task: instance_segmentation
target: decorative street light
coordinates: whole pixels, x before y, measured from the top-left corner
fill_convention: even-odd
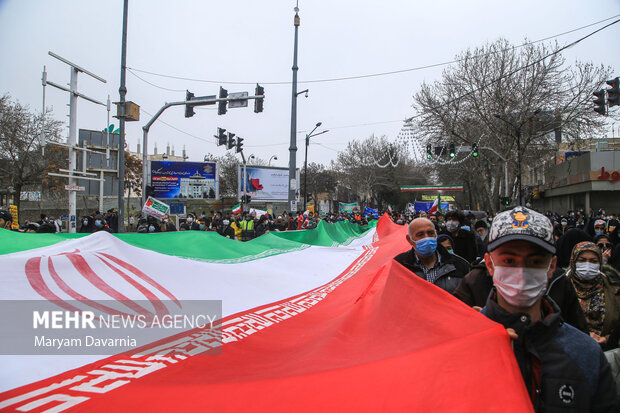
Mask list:
[[[313,134],[316,129],[322,125],[322,122],[318,122],[315,127],[310,133],[306,135],[305,146],[305,151],[304,174],[304,211],[306,210],[307,198],[307,155],[310,137],[312,137],[323,134],[330,130],[326,130]]]
[[[273,160],[278,160],[277,156],[276,155],[272,155],[269,160],[268,165],[269,167],[271,162]]]

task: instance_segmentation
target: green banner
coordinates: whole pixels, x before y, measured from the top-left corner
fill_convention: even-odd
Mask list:
[[[339,211],[342,212],[352,213],[355,210],[353,209],[358,209],[359,211],[359,205],[356,201],[356,203],[345,203],[339,202]]]

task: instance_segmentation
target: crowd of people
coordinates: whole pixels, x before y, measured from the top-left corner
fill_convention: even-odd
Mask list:
[[[517,207],[494,216],[466,214],[460,211],[449,211],[444,214],[397,214],[392,217],[399,224],[408,225],[406,240],[412,247],[394,259],[414,274],[444,290],[505,327],[511,339],[516,359],[535,410],[542,411],[618,412],[620,408],[620,250],[617,216],[601,210],[588,216],[582,211],[570,211],[563,216],[549,212],[542,214],[525,207]]]
[[[151,233],[178,231],[205,231],[216,232],[225,237],[241,241],[248,241],[262,235],[273,231],[278,232],[284,231],[314,229],[322,220],[330,223],[346,221],[362,225],[368,225],[369,221],[376,218],[372,216],[363,216],[357,211],[350,213],[343,212],[336,214],[323,215],[309,211],[292,213],[284,212],[280,215],[265,214],[261,215],[248,211],[237,213],[224,213],[220,211],[212,211],[207,214],[204,210],[201,214],[190,213],[178,220],[178,227],[168,214],[159,219],[151,216],[130,215],[126,232]],[[111,209],[103,214],[98,211],[80,218],[77,224],[77,233],[92,233],[102,231],[117,233],[119,223],[118,210]],[[62,232],[62,222],[41,213],[41,221],[37,222],[25,221],[17,231],[24,232],[51,233]],[[8,211],[0,210],[0,218],[9,225],[1,226],[10,230],[12,217]]]
[[[225,237],[241,241],[248,241],[267,233],[310,229],[316,228],[321,220],[328,222],[348,221],[362,225],[367,225],[370,218],[353,213],[330,214],[325,216],[307,211],[303,213],[299,212],[293,214],[285,213],[275,216],[271,214],[258,215],[253,212],[230,213],[224,214],[220,211],[211,211],[210,214],[203,213],[199,215],[192,213],[188,214],[185,218],[180,220],[178,230],[167,214],[160,220],[153,217],[137,218],[137,225],[135,230],[139,233],[150,233],[176,231],[207,231],[216,232]],[[134,229],[130,220],[130,230]]]
[[[587,214],[582,210],[559,214],[548,211],[544,214],[520,206],[496,215],[453,210],[442,213],[388,213],[396,224],[407,225],[406,240],[412,249],[396,256],[395,260],[414,275],[437,286],[506,328],[526,387],[536,411],[554,411],[568,408],[572,411],[618,412],[620,395],[620,226],[616,214],[601,210]],[[363,215],[357,210],[351,213],[321,215],[309,212],[277,215],[258,215],[248,212],[224,214],[218,210],[198,215],[191,213],[179,222],[179,231],[212,231],[234,240],[247,241],[269,232],[312,229],[322,220],[329,222],[347,221],[365,226],[376,217]],[[82,218],[79,232],[116,231],[118,216],[113,209],[104,214],[97,212]],[[136,217],[130,221],[130,230],[145,233],[177,231],[177,227],[166,214],[162,219]],[[57,232],[58,222],[42,214],[40,222],[23,224],[24,232]],[[10,228],[11,214],[0,209],[0,228]]]

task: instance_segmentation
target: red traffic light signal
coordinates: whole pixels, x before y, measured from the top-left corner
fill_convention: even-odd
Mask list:
[[[594,106],[595,104],[594,111],[602,115],[606,115],[605,99],[605,95],[606,91],[602,88],[601,90],[593,92],[593,95],[597,98],[593,100]]]
[[[226,129],[220,128],[219,127],[217,128],[218,132],[217,136],[218,142],[218,146],[226,145],[227,142]]]
[[[620,105],[620,77],[614,78],[605,82],[612,88],[607,90],[608,97],[607,99],[609,107]]]
[[[235,148],[235,140],[234,138],[235,134],[228,132],[228,136],[227,149],[232,149],[234,146]]]

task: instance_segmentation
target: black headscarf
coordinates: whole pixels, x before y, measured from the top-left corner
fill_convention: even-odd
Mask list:
[[[570,264],[571,254],[574,246],[583,241],[592,241],[592,238],[583,230],[575,228],[571,228],[558,239],[556,246],[557,266],[560,268],[568,268]]]

